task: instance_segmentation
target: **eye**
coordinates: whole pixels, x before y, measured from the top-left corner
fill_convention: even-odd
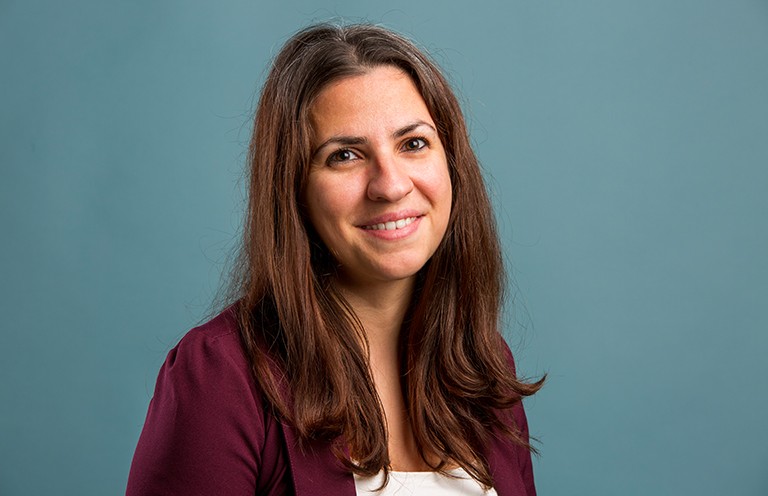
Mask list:
[[[328,165],[339,163],[347,162],[355,159],[360,158],[355,152],[349,149],[341,149],[334,152],[328,156],[327,161]]]
[[[410,138],[403,143],[403,150],[408,151],[417,151],[428,146],[428,142],[424,138],[418,137]]]

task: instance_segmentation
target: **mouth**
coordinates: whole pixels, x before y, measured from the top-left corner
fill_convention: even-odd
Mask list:
[[[383,230],[392,231],[404,228],[413,223],[418,217],[414,216],[412,217],[407,217],[391,221],[361,226],[365,230],[379,231]]]

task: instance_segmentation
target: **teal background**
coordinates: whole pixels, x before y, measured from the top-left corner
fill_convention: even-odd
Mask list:
[[[292,32],[310,22],[337,17],[378,22],[414,37],[435,55],[461,93],[476,148],[486,169],[514,282],[514,309],[507,314],[507,329],[522,371],[532,377],[548,371],[548,385],[526,404],[542,456],[534,461],[540,495],[767,495],[768,487],[768,1],[714,0],[413,2],[83,1],[0,0],[0,327],[0,493],[4,496],[121,494],[160,363],[181,334],[206,316],[239,226],[242,206],[241,175],[255,97],[271,56]]]

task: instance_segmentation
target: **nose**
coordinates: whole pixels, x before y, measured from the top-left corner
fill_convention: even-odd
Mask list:
[[[374,162],[369,179],[367,191],[369,199],[376,201],[381,201],[396,202],[408,195],[413,190],[414,186],[409,173],[407,161],[403,160],[391,155],[378,155]]]

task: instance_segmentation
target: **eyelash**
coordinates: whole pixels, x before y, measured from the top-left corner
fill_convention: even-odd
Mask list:
[[[344,153],[348,153],[356,156],[357,154],[352,150],[347,148],[343,148],[336,151],[329,155],[327,161],[328,164],[346,162],[353,159],[352,158],[342,159],[338,157]]]
[[[416,151],[420,150],[429,146],[429,142],[425,137],[415,136],[417,137],[412,137],[408,139],[403,143],[403,148],[408,144],[416,141],[421,142],[421,145],[416,148],[409,148],[405,151]]]
[[[429,146],[429,141],[423,137],[417,136],[415,137],[410,137],[403,142],[401,149],[407,152],[417,152]],[[353,158],[348,158],[344,159],[338,157],[341,155],[347,153],[358,157],[358,154],[353,150],[349,148],[342,148],[330,154],[327,159],[327,164],[342,163],[355,159]],[[407,145],[418,141],[420,145],[415,148],[408,148]]]

